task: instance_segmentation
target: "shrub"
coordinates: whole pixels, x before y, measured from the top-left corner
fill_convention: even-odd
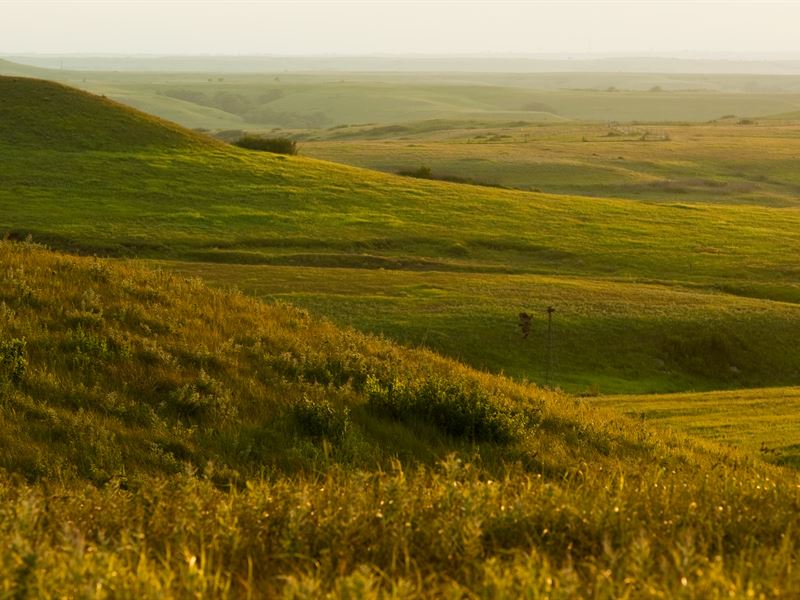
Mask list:
[[[201,421],[213,418],[218,421],[224,421],[236,415],[236,408],[230,393],[221,383],[208,375],[205,371],[201,370],[198,378],[193,384],[186,384],[173,391],[169,397],[169,402],[172,408],[182,417]]]
[[[494,183],[472,179],[455,175],[438,175],[433,173],[430,167],[423,165],[416,169],[410,170],[401,170],[397,172],[398,175],[415,178],[441,181],[487,187],[503,188],[504,186]]]
[[[254,136],[244,136],[235,141],[234,145],[247,149],[260,151],[264,151],[279,154],[294,155],[298,154],[298,149],[296,141],[284,137],[272,138],[265,138]]]
[[[486,441],[501,443],[509,443],[519,438],[526,426],[530,425],[532,414],[505,406],[504,399],[491,396],[479,388],[464,381],[452,381],[435,378],[412,384],[396,381],[384,386],[373,377],[369,377],[367,385],[368,405],[377,414],[396,420],[408,422],[424,422],[434,426],[444,433],[453,437],[477,442]]]
[[[347,408],[338,410],[326,399],[313,401],[305,395],[291,405],[290,415],[302,434],[313,438],[324,439],[334,443],[341,443],[351,427],[350,413]]]
[[[27,361],[25,357],[26,340],[12,339],[0,342],[0,381],[8,381],[17,386],[23,379],[27,365]]]
[[[423,179],[433,179],[432,171],[430,167],[423,165],[413,170],[404,170],[398,171],[399,175]]]

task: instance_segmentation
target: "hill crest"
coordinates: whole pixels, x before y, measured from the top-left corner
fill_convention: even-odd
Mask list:
[[[174,148],[201,145],[218,145],[216,141],[186,129],[178,125],[131,108],[115,101],[51,81],[33,78],[0,76],[0,144],[30,148],[64,151],[128,151],[151,147]]]

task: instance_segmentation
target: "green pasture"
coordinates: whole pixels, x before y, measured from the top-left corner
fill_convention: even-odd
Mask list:
[[[612,392],[636,393],[757,386],[767,381],[795,382],[800,376],[800,354],[794,342],[799,334],[800,305],[747,298],[712,290],[714,286],[691,288],[675,284],[516,274],[413,272],[399,270],[231,265],[195,262],[169,262],[163,266],[226,287],[233,287],[265,299],[284,301],[333,318],[336,322],[415,346],[425,346],[479,368],[546,385],[549,364],[550,384],[577,393],[593,395]],[[528,338],[523,340],[517,313],[526,311],[535,317]],[[548,359],[548,334],[545,308],[555,306],[552,349]]]
[[[796,166],[800,157],[800,127],[794,122],[763,120],[748,123],[731,117],[712,124],[661,124],[617,125],[569,124],[547,125],[433,121],[402,126],[336,129],[301,141],[301,150],[304,155],[394,173],[428,166],[435,178],[455,177],[478,183],[563,194],[640,199],[648,201],[739,204],[758,204],[777,207],[798,206],[800,195],[800,179]]]
[[[519,344],[514,321],[520,310],[539,311],[551,303],[560,309],[554,382],[574,391],[641,392],[792,384],[797,376],[792,340],[797,328],[800,215],[795,209],[668,202],[659,203],[533,193],[410,179],[315,160],[246,151],[162,125],[159,121],[47,84],[6,78],[1,109],[18,117],[1,121],[0,230],[14,239],[28,236],[58,248],[96,255],[182,261],[180,268],[201,272],[210,279],[272,297],[288,298],[338,320],[416,344],[424,344],[482,368],[542,382],[542,338]],[[48,109],[56,96],[68,117]],[[102,143],[92,141],[100,122],[105,132]]]
[[[685,178],[691,170],[721,190],[766,173],[750,196],[680,193],[665,184],[652,199],[627,199],[524,191],[413,179],[301,156],[288,157],[239,149],[104,99],[43,81],[0,77],[0,384],[0,597],[235,598],[787,598],[800,588],[800,489],[797,427],[800,350],[800,212],[790,196],[794,129],[780,122],[761,127],[764,140],[737,141],[739,122],[692,129],[675,128],[674,143],[704,148],[670,165],[662,154],[672,141],[576,140],[564,123],[543,128],[554,154],[574,152],[573,184],[615,186],[602,159],[594,172],[576,149],[619,143],[648,155],[651,165],[630,172],[632,179]],[[413,125],[432,148],[465,143],[458,125]],[[369,126],[302,135],[362,143]],[[497,99],[490,88],[466,109],[486,113]],[[533,315],[528,338],[523,340],[516,321],[521,310]],[[468,144],[497,150],[514,137]],[[555,306],[551,349],[544,311]],[[724,180],[724,165],[737,163],[744,173]],[[133,75],[104,74],[104,84]]]
[[[465,597],[634,597],[644,590],[650,595],[710,597],[785,597],[798,587],[798,473],[763,462],[756,452],[731,449],[593,405],[596,399],[576,398],[480,372],[427,351],[411,349],[330,324],[299,309],[210,288],[201,281],[108,260],[54,253],[30,243],[0,242],[0,534],[0,585],[9,597],[90,596],[154,598],[277,596],[291,598]],[[791,405],[760,409],[790,417]]]
[[[702,393],[686,393],[663,395],[633,396],[609,396],[591,399],[593,405],[611,407],[648,422],[737,447],[776,463],[800,468],[800,444],[798,440],[798,430],[800,410],[800,388],[771,388]]]

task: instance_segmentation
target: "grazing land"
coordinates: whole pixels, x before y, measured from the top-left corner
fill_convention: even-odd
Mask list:
[[[59,73],[117,98],[134,90],[144,99],[220,130],[236,119],[247,131],[299,138],[300,157],[250,151],[60,83],[22,77],[53,74],[5,63],[0,86],[0,338],[0,594],[15,597],[220,597],[350,598],[461,597],[510,598],[787,597],[800,587],[800,474],[797,383],[800,379],[800,217],[792,165],[799,132],[790,115],[748,123],[730,117],[714,123],[657,126],[664,139],[642,139],[638,127],[576,122],[537,107],[547,125],[511,124],[504,103],[522,88],[500,90],[470,76],[446,95],[433,77],[413,87],[366,77],[337,103],[320,92],[320,75],[295,76],[291,104],[304,116],[319,101],[343,119],[357,95],[385,119],[398,119],[398,97],[410,107],[407,122],[344,127],[284,123],[266,129],[253,117],[168,96],[154,74]],[[757,105],[760,115],[793,111],[793,78],[758,79],[781,87],[751,96],[741,90],[745,80],[718,76],[701,92],[547,90],[568,108],[569,93],[589,103],[605,93],[653,111],[657,99],[682,112],[704,94]],[[169,76],[199,95],[218,85],[240,85],[246,99],[265,76]],[[479,179],[493,172],[502,188],[392,175],[392,171],[428,165],[434,174]],[[466,158],[497,161],[495,170],[469,169]],[[311,158],[337,149],[329,158],[390,171],[383,172]],[[526,340],[517,324],[522,311],[534,316]],[[551,346],[543,310],[556,307]],[[629,87],[653,80],[626,74]]]
[[[634,122],[704,122],[730,115],[749,118],[800,111],[800,79],[796,66],[787,74],[774,74],[576,73],[482,73],[323,71],[309,69],[286,72],[280,68],[265,72],[254,65],[250,74],[223,70],[179,72],[176,68],[157,71],[119,71],[99,63],[92,70],[76,71],[38,68],[0,60],[0,75],[27,76],[55,80],[114,99],[189,127],[213,130],[266,128],[315,129],[352,125],[394,125],[429,119],[554,122],[574,120]]]
[[[732,117],[705,124],[555,124],[431,121],[392,127],[356,127],[309,133],[301,145],[304,155],[395,173],[427,166],[435,177],[549,193],[638,199],[648,201],[729,204],[755,204],[777,207],[797,207],[800,203],[800,180],[796,166],[800,157],[800,127],[795,121],[779,119],[743,119]]]
[[[306,158],[242,150],[56,84],[9,78],[1,80],[0,154],[6,167],[0,175],[0,228],[13,238],[31,237],[59,249],[106,256],[178,261],[178,268],[216,282],[317,310],[339,322],[449,354],[482,368],[544,383],[543,340],[539,318],[533,338],[524,343],[516,331],[517,313],[558,307],[554,383],[572,391],[648,392],[791,385],[797,378],[798,298],[799,213],[794,209],[677,202],[645,203],[640,201],[543,194],[397,177]]]
[[[797,416],[800,412],[800,389],[793,388],[754,389],[717,392],[637,396],[607,396],[593,400],[595,406],[611,406],[633,416],[694,435],[741,448],[753,454],[758,453],[766,460],[796,468],[800,467],[800,456],[797,431],[798,427]]]

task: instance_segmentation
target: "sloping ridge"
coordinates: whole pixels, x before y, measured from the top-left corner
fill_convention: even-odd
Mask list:
[[[63,75],[75,73],[71,71],[62,71],[28,65],[15,62],[4,59],[0,59],[0,76],[25,77],[32,77],[51,80],[59,80]]]
[[[216,141],[183,128],[178,125],[136,110],[101,96],[95,95],[51,81],[21,77],[0,77],[0,144],[66,151],[100,150],[107,151],[128,151],[148,147],[176,148],[197,145],[217,145]]]
[[[500,377],[483,374],[427,351],[411,350],[315,319],[303,311],[205,287],[202,283],[166,273],[54,253],[34,245],[0,241],[0,309],[0,396],[4,410],[0,425],[0,468],[33,479],[51,476],[86,478],[100,483],[120,473],[164,473],[188,463],[198,469],[209,460],[250,477],[266,465],[285,468],[298,447],[327,437],[333,446],[333,457],[351,461],[354,445],[360,448],[356,462],[379,463],[396,454],[422,460],[479,444],[496,447],[510,461],[536,456],[540,472],[560,472],[581,461],[676,458],[639,439],[638,428],[620,428],[621,421],[580,409],[568,398]],[[240,448],[256,444],[245,454],[230,454],[229,446]]]
[[[633,573],[663,597],[681,597],[680,565],[639,556],[671,556],[677,543],[699,565],[717,564],[711,580],[697,567],[689,573],[700,597],[723,597],[761,576],[776,591],[798,589],[797,480],[793,475],[731,451],[658,430],[561,395],[477,372],[428,352],[406,349],[316,320],[302,311],[204,287],[200,282],[122,264],[55,254],[32,244],[0,243],[0,375],[0,540],[11,554],[3,589],[31,591],[16,597],[49,597],[55,585],[70,598],[120,576],[110,571],[125,563],[130,592],[109,597],[247,597],[243,589],[279,589],[311,559],[327,582],[368,564],[394,580],[411,577],[430,588],[438,574],[467,587],[478,586],[463,567],[508,564],[509,597],[525,597],[527,588],[515,578],[540,568],[527,562],[532,554],[561,569],[551,574],[561,588],[592,590],[596,578],[613,579],[613,598]],[[141,594],[143,565],[155,565],[175,594]],[[211,563],[220,590],[195,587],[182,565]],[[89,571],[98,553],[110,575]],[[34,575],[20,581],[28,550]],[[327,559],[341,548],[352,554],[346,561]],[[427,597],[449,596],[435,588]],[[398,538],[407,558],[399,561]]]

